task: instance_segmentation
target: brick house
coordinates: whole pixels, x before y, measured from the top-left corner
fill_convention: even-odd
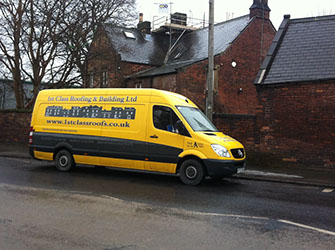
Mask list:
[[[300,19],[291,19],[288,14],[284,19],[257,76],[255,81],[261,106],[263,110],[259,117],[259,147],[260,151],[274,153],[284,161],[295,162],[308,165],[329,166],[334,166],[335,162],[335,32],[335,15]]]
[[[150,30],[150,23],[140,20],[137,28],[118,27],[110,24],[102,24],[97,30],[88,55],[87,62],[89,76],[86,85],[88,87],[135,87],[164,89],[182,94],[194,101],[200,108],[204,109],[208,55],[208,28],[195,29],[187,26],[183,20],[166,24],[155,30]],[[270,9],[267,0],[254,0],[248,15],[243,16],[216,24],[214,28],[215,78],[215,91],[216,89],[214,112],[229,114],[255,114],[258,103],[256,89],[253,83],[257,73],[276,32],[269,18]],[[171,45],[170,42],[170,25],[171,29]]]

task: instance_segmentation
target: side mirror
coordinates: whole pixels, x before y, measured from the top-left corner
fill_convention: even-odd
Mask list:
[[[183,124],[182,121],[178,120],[175,125],[177,130],[178,130],[178,133],[185,136],[190,136],[189,133]]]

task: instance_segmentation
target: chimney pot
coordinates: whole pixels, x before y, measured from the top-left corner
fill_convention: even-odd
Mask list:
[[[139,13],[139,23],[142,23],[143,21],[143,13]]]

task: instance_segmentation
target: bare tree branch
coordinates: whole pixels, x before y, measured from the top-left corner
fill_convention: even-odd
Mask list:
[[[15,93],[17,108],[27,107],[33,104],[40,88],[58,88],[84,82],[87,72],[85,60],[93,35],[99,24],[105,22],[122,23],[126,24],[134,18],[134,12],[135,0],[1,0],[0,5],[0,54],[0,61],[11,74],[13,79],[13,88]],[[23,90],[23,81],[27,77],[33,84],[33,98],[24,106],[27,96]]]

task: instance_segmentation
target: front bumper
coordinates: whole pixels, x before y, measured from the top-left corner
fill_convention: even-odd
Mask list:
[[[222,160],[206,159],[204,160],[203,160],[206,166],[208,176],[215,177],[225,177],[230,176],[237,173],[238,169],[246,167],[246,162],[245,160],[241,161],[228,161]]]

